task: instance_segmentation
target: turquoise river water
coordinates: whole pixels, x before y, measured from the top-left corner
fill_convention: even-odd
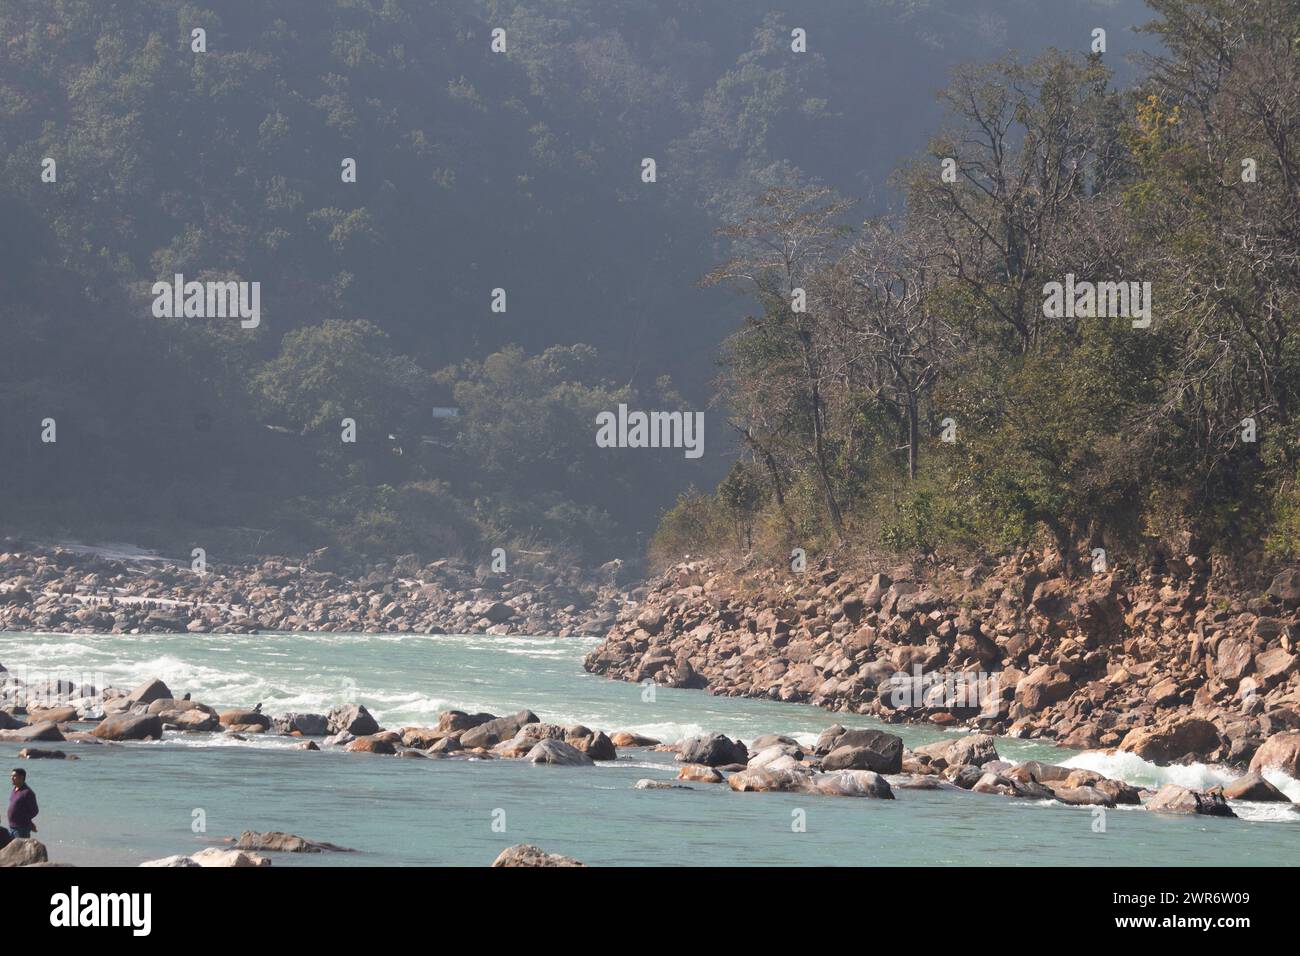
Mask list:
[[[537,767],[521,761],[408,760],[340,752],[294,751],[290,738],[252,737],[243,743],[220,735],[169,735],[163,742],[115,746],[59,745],[80,760],[26,762],[42,810],[37,823],[52,860],[81,864],[127,865],[202,848],[245,829],[282,830],[355,848],[355,854],[275,854],[274,865],[485,865],[510,844],[527,842],[597,865],[1293,865],[1300,857],[1300,811],[1287,806],[1236,805],[1242,819],[1171,816],[1124,808],[1107,811],[1101,833],[1091,809],[962,792],[897,790],[895,801],[730,792],[725,786],[694,784],[692,790],[636,790],[637,779],[675,777],[672,754],[621,749],[617,762],[590,768]],[[544,721],[644,733],[666,741],[707,730],[751,740],[759,733],[785,733],[807,741],[833,722],[866,727],[870,722],[807,707],[660,688],[649,702],[640,686],[588,675],[580,663],[595,641],[584,639],[372,635],[118,636],[2,633],[0,663],[26,680],[60,677],[129,687],[156,674],[174,691],[222,708],[262,703],[264,712],[323,711],[350,698],[366,705],[385,727],[428,726],[448,707],[502,714],[529,707]],[[1231,772],[1204,766],[1157,768],[1129,755],[1080,754],[1029,741],[1002,740],[998,750],[1007,760],[1038,759],[1087,767],[1149,787],[1167,781],[1202,786],[1231,779]],[[942,730],[891,726],[910,746],[943,737]],[[17,744],[0,743],[0,753],[16,765]],[[1273,775],[1296,801],[1300,783]]]

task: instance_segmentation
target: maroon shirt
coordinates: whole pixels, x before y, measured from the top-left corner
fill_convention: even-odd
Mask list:
[[[39,811],[34,791],[25,785],[11,791],[8,805],[7,818],[10,827],[25,830],[30,830],[35,817]]]

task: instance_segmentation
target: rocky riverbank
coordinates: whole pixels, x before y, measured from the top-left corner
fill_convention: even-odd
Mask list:
[[[1300,756],[1300,664],[1294,643],[1300,632],[1300,571],[1284,571],[1260,594],[1218,590],[1212,582],[1208,559],[1189,550],[1155,570],[1107,570],[1068,578],[1060,558],[1028,552],[975,566],[848,571],[825,565],[803,572],[732,573],[705,562],[680,563],[651,584],[643,604],[625,609],[613,630],[584,662],[589,671],[624,680],[705,689],[714,694],[801,702],[889,722],[918,721],[1022,738],[1040,738],[1079,749],[1118,748],[1158,764],[1197,761],[1239,766],[1285,765],[1295,777]]]
[[[329,553],[320,550],[302,559],[273,558],[241,565],[212,564],[200,575],[188,564],[143,554],[102,554],[89,549],[27,546],[10,538],[0,542],[0,630],[82,633],[249,633],[271,631],[527,634],[561,636],[605,633],[625,598],[621,562],[613,562],[594,572],[555,567],[536,557],[511,561],[511,573],[494,573],[487,564],[476,568],[448,560],[422,564],[411,557],[353,574],[329,568]]]

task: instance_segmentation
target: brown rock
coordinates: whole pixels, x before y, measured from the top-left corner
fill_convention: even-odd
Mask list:
[[[1283,731],[1268,738],[1255,753],[1249,765],[1250,771],[1261,771],[1268,768],[1278,768],[1294,779],[1300,779],[1300,731]]]

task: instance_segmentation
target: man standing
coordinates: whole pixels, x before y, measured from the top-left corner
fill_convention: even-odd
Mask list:
[[[11,773],[11,780],[13,787],[8,803],[7,818],[10,832],[14,838],[30,838],[33,831],[38,830],[33,820],[39,812],[35,793],[26,784],[26,771],[21,768],[14,768]]]

